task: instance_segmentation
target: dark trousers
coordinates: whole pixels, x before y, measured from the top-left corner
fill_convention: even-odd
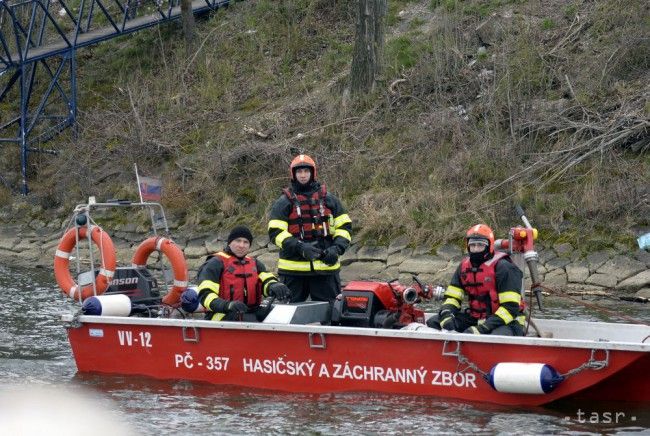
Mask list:
[[[291,297],[290,302],[304,302],[310,296],[312,301],[326,301],[332,303],[340,292],[340,279],[338,271],[334,274],[326,275],[288,275],[280,273],[279,278],[291,291]]]
[[[267,313],[261,318],[255,313],[244,313],[242,314],[228,313],[219,321],[236,321],[253,322],[257,322],[262,320],[269,313]],[[210,311],[205,313],[205,320],[212,320],[215,315],[215,312]]]
[[[510,322],[510,324],[498,327],[491,331],[489,334],[495,335],[512,336],[524,336],[524,328],[516,321]],[[459,332],[464,332],[467,328],[477,325],[477,320],[464,312],[460,312],[455,315],[456,328],[454,329]],[[427,326],[441,330],[440,323],[439,325],[440,320],[437,314],[427,320]]]

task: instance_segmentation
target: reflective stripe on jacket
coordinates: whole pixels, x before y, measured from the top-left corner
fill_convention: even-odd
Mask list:
[[[268,227],[270,241],[280,247],[278,266],[278,272],[286,274],[302,275],[323,274],[335,274],[340,268],[340,262],[328,265],[318,259],[310,261],[303,257],[300,248],[300,243],[310,243],[323,250],[335,245],[339,256],[345,252],[351,241],[352,221],[337,198],[323,188],[317,182],[313,182],[313,189],[303,193],[296,193],[294,198],[293,189],[284,190],[283,195],[275,201],[271,209]],[[299,217],[297,204],[301,204]]]

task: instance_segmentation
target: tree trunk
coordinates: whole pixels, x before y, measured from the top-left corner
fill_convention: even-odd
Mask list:
[[[181,0],[181,17],[182,25],[186,47],[189,51],[193,47],[196,37],[195,22],[192,9],[192,0]]]
[[[382,59],[384,40],[384,20],[387,10],[387,0],[358,0],[355,44],[351,69],[351,92],[355,94],[373,92],[376,81],[382,71]]]

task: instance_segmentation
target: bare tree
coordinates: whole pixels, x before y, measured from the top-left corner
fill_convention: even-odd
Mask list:
[[[387,10],[387,0],[358,0],[355,44],[351,69],[351,93],[366,93],[374,90],[376,81],[382,70],[382,57],[384,41],[384,20]]]
[[[186,46],[190,50],[194,44],[196,37],[196,33],[195,22],[192,7],[192,0],[181,0],[181,17],[182,25]]]

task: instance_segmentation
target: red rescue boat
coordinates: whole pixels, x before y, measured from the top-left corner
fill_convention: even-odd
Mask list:
[[[650,402],[650,343],[645,343],[650,335],[650,327],[624,324],[538,320],[538,327],[552,334],[553,338],[478,336],[430,330],[400,330],[333,326],[260,323],[228,323],[183,319],[163,319],[66,315],[64,319],[78,370],[82,372],[141,375],[162,379],[182,379],[218,384],[229,384],[294,392],[372,391],[445,397],[510,405],[542,405],[558,399],[576,396],[584,398]],[[523,364],[548,365],[566,377],[550,393],[528,392],[532,384],[530,374],[513,374],[527,380],[509,380],[511,392],[501,392],[490,385],[489,378],[495,367],[506,362]]]
[[[408,287],[389,282],[350,282],[333,309],[326,303],[275,304],[262,322],[218,322],[199,320],[177,308],[161,304],[156,282],[144,266],[118,268],[106,294],[86,298],[80,312],[62,315],[79,372],[147,376],[159,379],[186,380],[216,384],[226,384],[293,392],[315,392],[370,391],[443,397],[510,405],[542,405],[561,399],[571,398],[650,402],[650,326],[642,325],[535,319],[535,336],[515,337],[464,334],[430,329],[423,322],[429,316],[416,307],[421,298],[431,297],[435,290],[417,281]],[[516,228],[511,231],[510,247],[532,241],[532,231]],[[80,225],[90,222],[90,205],[80,205],[75,212],[86,216]],[[532,242],[526,249],[528,260],[532,259]],[[176,277],[186,277],[185,271],[174,271]],[[139,203],[151,208],[153,203]]]

